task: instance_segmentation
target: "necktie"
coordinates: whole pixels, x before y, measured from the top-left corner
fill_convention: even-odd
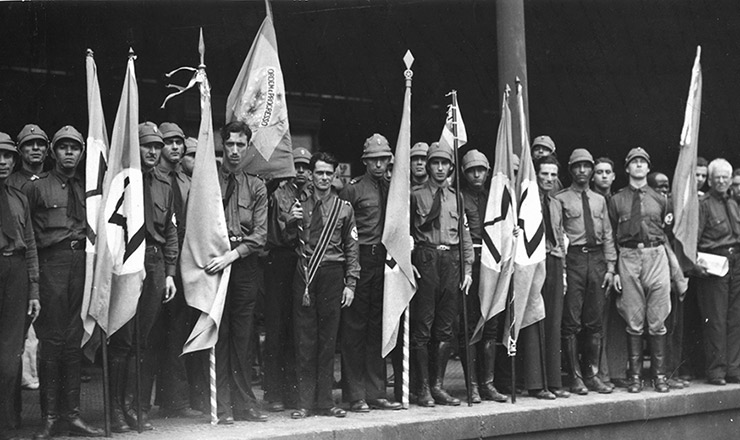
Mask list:
[[[441,202],[442,188],[438,188],[435,194],[431,208],[426,220],[419,226],[419,230],[426,232],[431,231],[433,226],[439,229],[440,225],[439,217],[441,209]]]
[[[68,191],[67,210],[67,216],[79,222],[85,221],[85,209],[77,191],[75,189],[75,183],[79,180],[75,177],[71,177],[66,182]]]
[[[550,197],[546,196],[542,199],[544,200],[543,209],[543,216],[545,224],[545,228],[546,236],[547,240],[554,246],[557,244],[555,239],[554,232],[552,226],[552,222],[549,203],[549,198]]]
[[[628,228],[628,232],[632,240],[636,240],[642,242],[641,225],[641,209],[640,190],[634,190],[633,192],[630,218]]]
[[[174,202],[175,214],[179,225],[180,220],[179,216],[184,214],[182,207],[183,203],[181,191],[179,185],[177,181],[177,174],[175,171],[171,171],[169,174],[170,181],[173,192],[174,198]]]
[[[228,206],[230,199],[234,192],[236,187],[236,179],[233,173],[229,173],[227,179],[228,181],[226,190],[223,199],[223,203],[225,209]]]
[[[7,187],[3,181],[0,185],[0,219],[2,231],[6,236],[10,242],[11,246],[22,244],[17,228],[14,227],[15,223],[11,212]]]
[[[144,199],[145,219],[146,235],[152,238],[156,237],[156,231],[154,225],[154,209],[152,197],[152,171],[144,172]]]
[[[309,231],[309,246],[315,248],[321,234],[323,227],[323,218],[321,210],[322,202],[320,199],[315,205],[312,213],[310,226]]]
[[[588,200],[587,192],[583,191],[581,196],[582,200],[582,206],[585,229],[586,235],[587,247],[591,248],[596,246],[596,240],[594,228],[593,219]]]

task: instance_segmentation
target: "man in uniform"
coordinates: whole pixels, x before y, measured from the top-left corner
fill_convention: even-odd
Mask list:
[[[298,244],[297,229],[288,227],[300,219],[298,196],[310,176],[309,164],[311,155],[305,148],[297,148],[292,151],[296,177],[281,182],[270,197],[268,211],[268,225],[266,249],[268,253],[265,268],[265,351],[264,358],[265,374],[263,388],[268,410],[274,412],[282,411],[286,408],[296,408],[297,400],[297,383],[295,367],[295,354],[293,328],[293,280],[290,275],[294,274],[298,258],[295,249]]]
[[[332,391],[335,346],[340,320],[341,308],[347,308],[352,305],[360,269],[358,258],[358,235],[352,207],[349,203],[340,199],[331,189],[338,162],[330,153],[320,152],[311,156],[310,167],[313,185],[304,187],[299,196],[300,205],[296,205],[296,215],[300,220],[290,225],[300,235],[299,262],[295,274],[293,288],[293,311],[298,383],[298,408],[290,416],[295,419],[306,418],[313,409],[322,416],[345,417],[347,412],[333,404]]]
[[[605,197],[608,201],[611,198],[612,186],[615,179],[614,164],[612,160],[606,157],[599,157],[594,162],[594,171],[592,179],[593,183],[593,191],[598,193]]]
[[[34,435],[34,439],[47,439],[64,432],[62,428],[62,420],[66,421],[71,435],[102,436],[104,431],[88,426],[80,417],[80,380],[82,353],[80,346],[83,330],[80,312],[82,303],[85,277],[85,247],[86,227],[84,186],[77,174],[77,167],[82,157],[84,140],[82,136],[73,126],[64,126],[53,136],[52,153],[56,165],[50,172],[41,174],[40,178],[25,186],[25,192],[29,200],[40,263],[40,286],[41,300],[46,306],[44,312],[35,324],[39,340],[39,352],[38,359],[43,427]]]
[[[472,275],[471,294],[459,299],[467,301],[468,319],[468,328],[464,328],[464,318],[460,317],[458,341],[461,358],[465,367],[465,379],[471,378],[469,385],[471,389],[473,403],[480,403],[481,399],[503,402],[508,398],[497,391],[494,385],[494,371],[498,322],[498,316],[492,318],[485,324],[481,340],[470,348],[471,356],[471,365],[466,365],[467,360],[464,351],[465,338],[463,332],[467,331],[470,337],[481,316],[479,291],[483,222],[485,217],[489,194],[487,183],[490,167],[487,157],[476,149],[467,152],[462,159],[462,169],[465,184],[462,191],[466,216],[474,249],[474,262],[472,266]],[[461,314],[463,309],[460,304]]]
[[[185,149],[184,154],[182,158],[181,164],[182,171],[188,176],[192,178],[192,176],[195,164],[195,156],[197,149],[197,139],[188,136],[185,140]]]
[[[221,135],[224,146],[224,159],[219,171],[219,179],[222,191],[226,222],[232,249],[221,256],[213,258],[205,267],[207,273],[218,273],[231,264],[232,269],[216,349],[219,424],[231,424],[236,420],[263,422],[268,419],[260,410],[251,386],[251,368],[254,354],[250,347],[254,323],[254,311],[257,298],[259,270],[258,254],[265,246],[267,234],[267,216],[268,204],[266,187],[260,178],[245,171],[249,145],[252,133],[244,122],[234,120],[222,128]]]
[[[458,222],[457,197],[455,191],[448,183],[448,178],[453,170],[453,153],[451,148],[435,143],[429,149],[427,157],[427,170],[430,178],[423,185],[413,188],[411,196],[411,230],[415,245],[411,260],[419,275],[417,292],[410,302],[410,344],[412,360],[417,377],[417,403],[421,406],[434,406],[435,402],[444,405],[460,405],[460,400],[449,395],[442,387],[446,368],[453,346],[460,290],[467,294],[472,282],[473,249],[469,231],[466,227],[460,232]],[[459,246],[463,246],[465,264],[459,261]],[[464,282],[460,284],[460,271],[464,272]],[[430,373],[432,377],[430,389]]]
[[[569,168],[572,179],[571,186],[557,193],[555,197],[561,204],[564,230],[570,244],[566,256],[567,289],[564,301],[562,324],[563,347],[571,383],[571,392],[584,395],[590,390],[605,394],[613,391],[598,378],[599,361],[601,353],[601,339],[606,293],[612,287],[617,257],[606,199],[588,188],[594,168],[593,156],[585,149],[578,148],[573,151],[569,160]],[[577,344],[580,336],[582,343],[580,351]]]
[[[43,171],[45,161],[47,157],[49,145],[49,139],[45,132],[37,125],[33,124],[28,124],[22,129],[17,138],[21,162],[21,168],[7,179],[7,184],[15,187],[21,189],[30,181],[37,180]]]
[[[350,412],[368,412],[371,408],[396,410],[402,408],[399,403],[390,401],[386,398],[385,361],[381,354],[384,273],[386,253],[381,241],[382,237],[389,184],[384,175],[391,158],[391,150],[386,137],[376,133],[365,141],[362,160],[366,168],[366,174],[350,181],[340,194],[341,198],[349,202],[353,207],[359,235],[359,256],[361,271],[352,306],[343,309],[340,326],[342,362],[343,398],[350,402]]]
[[[671,284],[669,263],[665,247],[666,236],[663,230],[668,209],[666,199],[648,186],[646,177],[650,170],[650,155],[643,149],[639,147],[630,150],[625,160],[625,168],[629,178],[629,185],[615,194],[609,202],[609,214],[613,227],[616,231],[616,241],[620,250],[618,267],[619,271],[613,283],[621,295],[617,300],[617,308],[627,324],[628,350],[628,392],[635,393],[642,391],[641,379],[643,351],[642,341],[646,325],[649,338],[654,389],[659,392],[669,392],[665,374],[666,334],[665,320],[670,312],[670,292]]]
[[[0,132],[0,336],[0,388],[4,391],[0,397],[0,438],[10,438],[13,428],[17,427],[17,416],[20,409],[16,409],[15,393],[11,392],[17,385],[18,376],[21,366],[21,356],[25,331],[40,312],[39,291],[39,274],[37,252],[29,206],[26,196],[17,188],[6,184],[18,157],[18,153],[9,135]]]
[[[426,164],[427,164],[427,155],[429,147],[427,143],[423,142],[418,142],[410,149],[411,165],[411,184],[412,188],[424,184],[428,179]]]
[[[148,419],[152,389],[156,366],[148,351],[150,333],[161,310],[162,304],[170,301],[176,294],[175,278],[178,255],[177,230],[172,218],[174,209],[173,192],[168,179],[155,170],[164,144],[160,131],[154,122],[144,122],[138,126],[141,164],[143,178],[145,233],[146,246],[144,263],[146,275],[136,312],[137,316],[110,337],[109,352],[111,398],[111,422],[113,432],[126,432],[140,423],[143,429],[153,429]],[[141,396],[137,397],[135,382],[127,382],[127,374],[135,370],[136,343],[140,348],[141,382]],[[127,385],[132,395],[130,405],[125,404]],[[136,404],[141,401],[142,420],[138,420]]]
[[[555,154],[556,149],[555,144],[551,137],[546,135],[540,135],[533,140],[531,148],[532,157],[533,161],[538,159],[544,156],[551,155]]]
[[[740,209],[728,191],[731,180],[732,166],[724,159],[715,159],[708,165],[708,178],[710,189],[700,200],[699,214],[698,251],[725,257],[729,262],[729,271],[723,276],[710,276],[700,262],[696,269],[700,276],[696,278],[697,284],[697,296],[703,324],[707,382],[714,385],[724,385],[728,383],[740,383],[740,285],[737,281],[740,276]]]

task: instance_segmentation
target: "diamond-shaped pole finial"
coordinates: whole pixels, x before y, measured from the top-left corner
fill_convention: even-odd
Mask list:
[[[202,27],[200,28],[199,41],[198,49],[200,56],[200,66],[206,67],[205,66],[204,61],[205,51],[205,47]]]
[[[403,60],[405,64],[407,69],[411,69],[411,67],[415,59],[410,51],[411,50],[407,50],[406,54],[404,55]]]

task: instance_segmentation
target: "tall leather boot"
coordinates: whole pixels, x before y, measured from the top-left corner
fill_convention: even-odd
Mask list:
[[[467,357],[464,349],[460,349],[460,357],[465,378],[466,386],[470,391],[472,403],[481,403],[482,401],[479,391],[478,378],[477,346],[474,345],[469,348],[470,353],[471,365],[467,365]],[[464,347],[464,342],[459,345]]]
[[[658,392],[665,393],[669,392],[670,388],[667,382],[665,373],[666,351],[666,335],[649,335],[651,358],[651,371],[653,378],[654,389]]]
[[[485,340],[480,343],[482,347],[481,377],[482,383],[480,387],[480,394],[483,400],[501,402],[505,402],[509,399],[507,396],[498,392],[494,385],[494,377],[496,353],[497,348],[494,340]]]
[[[111,431],[115,433],[121,433],[130,432],[131,428],[126,421],[124,413],[126,392],[127,372],[127,362],[126,358],[114,357],[109,357],[109,380],[111,400]]]
[[[133,430],[138,430],[140,423],[142,431],[154,430],[148,419],[148,412],[151,396],[151,388],[153,383],[148,373],[146,366],[144,353],[141,353],[140,360],[141,396],[139,400],[139,390],[137,389],[136,372],[136,357],[131,355],[128,359],[127,391],[125,395],[127,402],[125,406],[125,417],[128,424]],[[141,421],[139,421],[137,403],[140,399],[141,405]]]
[[[93,437],[100,437],[104,436],[104,431],[89,425],[80,417],[80,388],[81,382],[80,378],[81,370],[81,353],[68,354],[69,358],[65,359],[64,364],[63,378],[64,386],[64,396],[66,412],[65,416],[69,429],[70,435],[76,436]]]
[[[582,370],[584,378],[584,383],[589,390],[597,392],[601,394],[608,394],[612,392],[612,389],[604,384],[598,376],[599,368],[599,362],[601,351],[601,336],[598,334],[586,334],[584,338],[584,350],[582,350],[582,359],[583,361]]]
[[[444,390],[443,385],[446,368],[449,358],[451,355],[452,345],[448,342],[439,342],[433,348],[436,352],[432,382],[431,387],[431,393],[436,403],[443,405],[456,406],[460,405],[460,400],[451,396]]]
[[[39,365],[40,398],[41,402],[43,423],[41,429],[33,435],[34,440],[42,440],[49,439],[56,435],[65,434],[62,429],[62,423],[59,412],[60,376],[59,362],[55,360],[51,360],[40,358]]]
[[[584,395],[588,395],[588,388],[585,386],[579,363],[577,346],[578,342],[575,336],[569,336],[562,339],[562,346],[565,356],[566,361],[565,364],[570,380],[570,392],[575,394]]]
[[[627,391],[631,393],[638,393],[642,391],[642,365],[643,361],[642,342],[642,335],[633,335],[628,333],[627,336],[628,360],[627,383]]]
[[[425,407],[434,407],[435,403],[430,391],[429,378],[429,358],[426,346],[422,347],[413,347],[411,351],[411,356],[414,366],[414,370],[416,378],[415,383],[419,386],[416,390],[417,396],[417,405]]]

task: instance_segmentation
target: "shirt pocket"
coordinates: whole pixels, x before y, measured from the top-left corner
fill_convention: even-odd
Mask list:
[[[379,200],[366,199],[359,202],[355,214],[361,216],[366,217],[370,217],[376,214],[379,210]]]
[[[564,217],[569,220],[581,217],[582,215],[582,211],[580,207],[564,207]]]
[[[592,211],[592,215],[595,234],[597,238],[603,239],[604,233],[604,222],[605,220],[603,211]]]
[[[250,201],[240,200],[238,202],[239,218],[239,222],[243,231],[246,231],[247,233],[251,233],[253,225],[253,219],[254,203]]]
[[[728,236],[731,235],[731,232],[729,224],[727,220],[724,216],[711,216],[708,220],[707,224],[704,230],[703,234],[707,239],[712,240],[719,240]]]
[[[53,198],[44,200],[44,207],[45,215],[44,228],[63,228],[67,226],[67,202],[66,197],[63,201]]]
[[[154,208],[154,218],[153,220],[156,225],[163,227],[165,223],[168,211],[168,207],[167,205],[157,201],[153,202]]]

